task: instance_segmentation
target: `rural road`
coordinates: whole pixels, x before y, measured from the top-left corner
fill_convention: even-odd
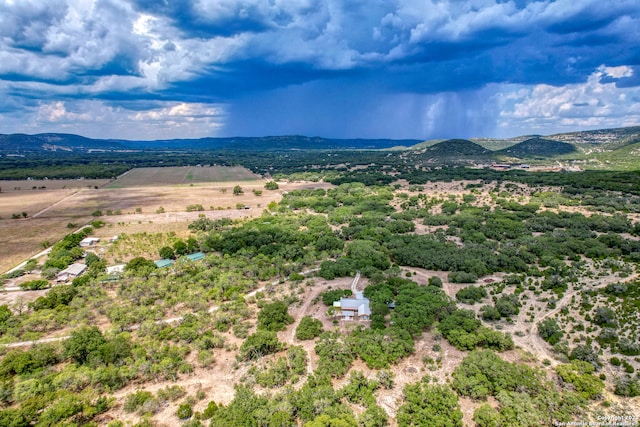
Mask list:
[[[361,276],[360,271],[357,271],[356,275],[351,285],[351,290],[354,295],[357,291],[357,287],[359,280]]]

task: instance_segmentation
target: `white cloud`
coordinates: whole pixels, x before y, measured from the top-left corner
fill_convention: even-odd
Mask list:
[[[226,116],[226,106],[218,104],[171,102],[157,103],[153,106],[145,106],[144,110],[139,110],[140,105],[118,105],[111,105],[101,101],[69,100],[65,101],[42,102],[17,114],[0,114],[0,132],[11,133],[18,127],[25,133],[68,132],[94,138],[119,138],[137,140],[187,138],[199,138],[205,136],[214,136],[218,134]]]
[[[501,85],[494,98],[501,112],[497,123],[505,135],[516,135],[525,132],[537,131],[542,134],[546,134],[588,128],[605,128],[640,124],[640,87],[623,88],[617,87],[615,82],[602,82],[604,76],[619,78],[632,76],[632,70],[628,67],[610,67],[602,66],[593,72],[586,82],[561,86],[554,86],[543,84],[527,87],[512,85]]]
[[[610,77],[616,78],[618,79],[626,77],[631,77],[633,74],[633,69],[628,66],[624,66],[610,67],[603,66],[599,70],[606,75]]]

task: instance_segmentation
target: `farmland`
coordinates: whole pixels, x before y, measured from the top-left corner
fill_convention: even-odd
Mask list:
[[[233,182],[247,182],[261,180],[260,176],[254,174],[245,168],[241,167],[198,167],[187,166],[183,167],[136,168],[125,173],[104,187],[109,189],[148,186],[183,186],[187,185],[220,183]]]
[[[172,168],[150,168],[134,169],[115,181],[103,180],[44,180],[2,181],[2,192],[0,196],[0,231],[3,237],[0,247],[0,271],[5,271],[41,251],[48,242],[53,243],[71,230],[101,218],[112,228],[107,229],[111,235],[126,231],[131,232],[142,231],[151,221],[165,223],[163,230],[186,230],[186,222],[197,217],[197,213],[187,213],[186,208],[190,205],[202,205],[207,211],[234,209],[240,204],[253,207],[254,211],[244,210],[230,215],[246,216],[259,213],[259,208],[278,198],[278,193],[265,191],[262,196],[256,196],[251,189],[262,190],[265,181],[242,167],[176,167]],[[242,185],[244,193],[240,195],[234,195],[232,190],[235,185]],[[139,227],[143,222],[147,225]]]

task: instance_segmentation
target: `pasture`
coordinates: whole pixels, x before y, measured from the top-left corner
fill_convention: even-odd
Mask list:
[[[220,166],[206,167],[183,166],[185,167],[169,167],[139,168],[130,170],[105,187],[108,188],[124,188],[146,186],[179,186],[201,184],[252,181],[259,180],[261,177],[242,167],[226,167]]]
[[[124,233],[130,234],[146,232],[174,232],[181,237],[188,234],[187,226],[201,214],[214,218],[228,217],[235,218],[259,216],[271,201],[280,201],[282,192],[304,187],[309,183],[280,183],[281,190],[271,191],[264,189],[265,180],[241,167],[174,167],[168,168],[148,168],[134,169],[111,183],[105,180],[95,182],[72,180],[47,181],[45,190],[25,190],[37,184],[32,181],[12,181],[8,187],[4,181],[0,195],[0,274],[5,272],[40,252],[45,242],[53,243],[72,231],[95,220],[105,221],[105,226],[95,231],[94,235],[105,238]],[[244,193],[237,195],[232,194],[235,185],[241,186]],[[202,209],[188,211],[187,207],[200,205]],[[24,189],[5,191],[9,187]],[[330,184],[314,184],[315,188]],[[21,216],[22,212],[28,213],[26,219]],[[20,218],[11,218],[15,212]]]

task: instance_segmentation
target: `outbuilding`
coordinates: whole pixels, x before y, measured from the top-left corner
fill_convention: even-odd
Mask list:
[[[86,270],[87,266],[85,264],[75,263],[69,266],[65,269],[56,274],[56,282],[67,282],[79,276]]]
[[[93,246],[99,242],[100,240],[99,238],[93,237],[88,237],[81,240],[79,245],[82,247],[88,247]]]

